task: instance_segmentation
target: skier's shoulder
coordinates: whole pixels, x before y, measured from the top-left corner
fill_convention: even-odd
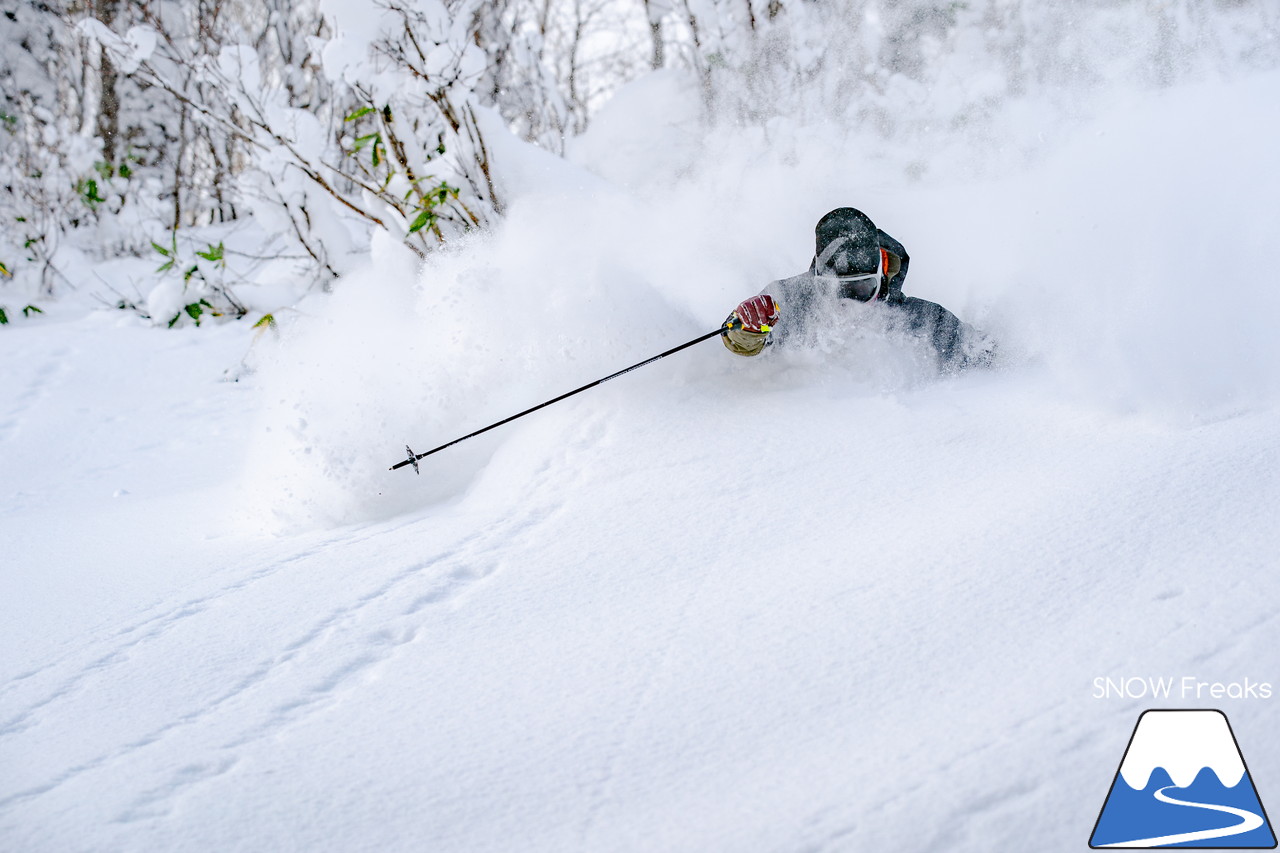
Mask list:
[[[888,300],[887,304],[894,306],[912,320],[913,324],[933,323],[959,323],[958,318],[950,311],[940,304],[916,297],[899,294],[897,299]]]
[[[995,340],[988,334],[961,320],[957,316],[940,304],[915,297],[902,297],[898,302],[889,302],[904,313],[907,328],[913,332],[929,338],[938,352],[944,365],[951,369],[991,365],[998,347]]]

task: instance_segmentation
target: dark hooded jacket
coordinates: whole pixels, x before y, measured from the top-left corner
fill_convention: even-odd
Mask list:
[[[936,352],[940,367],[948,371],[989,362],[994,348],[990,340],[940,305],[929,301],[904,295],[902,289],[909,265],[909,254],[899,241],[877,228],[875,232],[879,247],[884,255],[883,271],[884,283],[872,303],[891,313],[887,318],[891,326],[928,341]],[[736,354],[747,356],[759,355],[769,345],[786,345],[788,340],[798,340],[815,331],[814,324],[820,322],[823,302],[831,295],[815,276],[817,256],[808,270],[798,275],[772,282],[760,293],[772,296],[779,305],[779,320],[770,333],[756,333],[739,328],[729,329],[722,338],[726,347]],[[818,246],[822,246],[822,226],[820,222]]]

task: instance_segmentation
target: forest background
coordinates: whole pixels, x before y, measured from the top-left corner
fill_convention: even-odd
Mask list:
[[[670,120],[731,132],[787,126],[819,129],[825,137],[859,137],[890,160],[882,168],[921,182],[941,173],[999,172],[1042,153],[1064,120],[1078,119],[1116,86],[1152,91],[1193,80],[1274,68],[1280,60],[1280,7],[1263,0],[1096,0],[1057,4],[1002,0],[876,2],[872,0],[272,0],[4,2],[0,6],[0,303],[9,322],[70,291],[169,326],[245,316],[259,323],[313,291],[327,291],[367,254],[373,234],[381,232],[423,257],[502,216],[508,202],[496,137],[514,135],[557,157],[573,156],[575,143],[620,86],[658,70],[697,88],[701,108],[694,114],[673,102]],[[155,272],[115,271],[109,262],[128,258],[148,260]]]

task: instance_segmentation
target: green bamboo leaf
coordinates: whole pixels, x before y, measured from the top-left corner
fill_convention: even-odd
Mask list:
[[[97,181],[93,179],[83,179],[78,188],[82,198],[86,204],[92,207],[106,200],[99,195]]]
[[[346,122],[354,121],[370,113],[374,112],[374,107],[366,106],[349,115],[343,120]]]
[[[11,276],[12,274],[4,263],[0,261],[0,274],[7,276]]]
[[[22,309],[22,311],[25,317],[30,317],[34,313],[44,313],[42,309],[34,305],[29,304]]]
[[[415,233],[434,221],[436,217],[434,213],[429,209],[422,209],[415,218],[408,229],[408,233]]]
[[[216,247],[210,244],[207,250],[203,252],[196,251],[197,256],[202,258],[211,262],[222,262],[224,254],[224,246],[221,241]]]

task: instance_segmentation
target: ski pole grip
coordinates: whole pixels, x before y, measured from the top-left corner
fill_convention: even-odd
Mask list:
[[[725,323],[722,329],[722,334],[735,330],[744,330],[745,328],[743,321],[735,316],[731,316]],[[772,332],[772,326],[767,324],[762,324],[758,333],[762,333],[766,334]]]

